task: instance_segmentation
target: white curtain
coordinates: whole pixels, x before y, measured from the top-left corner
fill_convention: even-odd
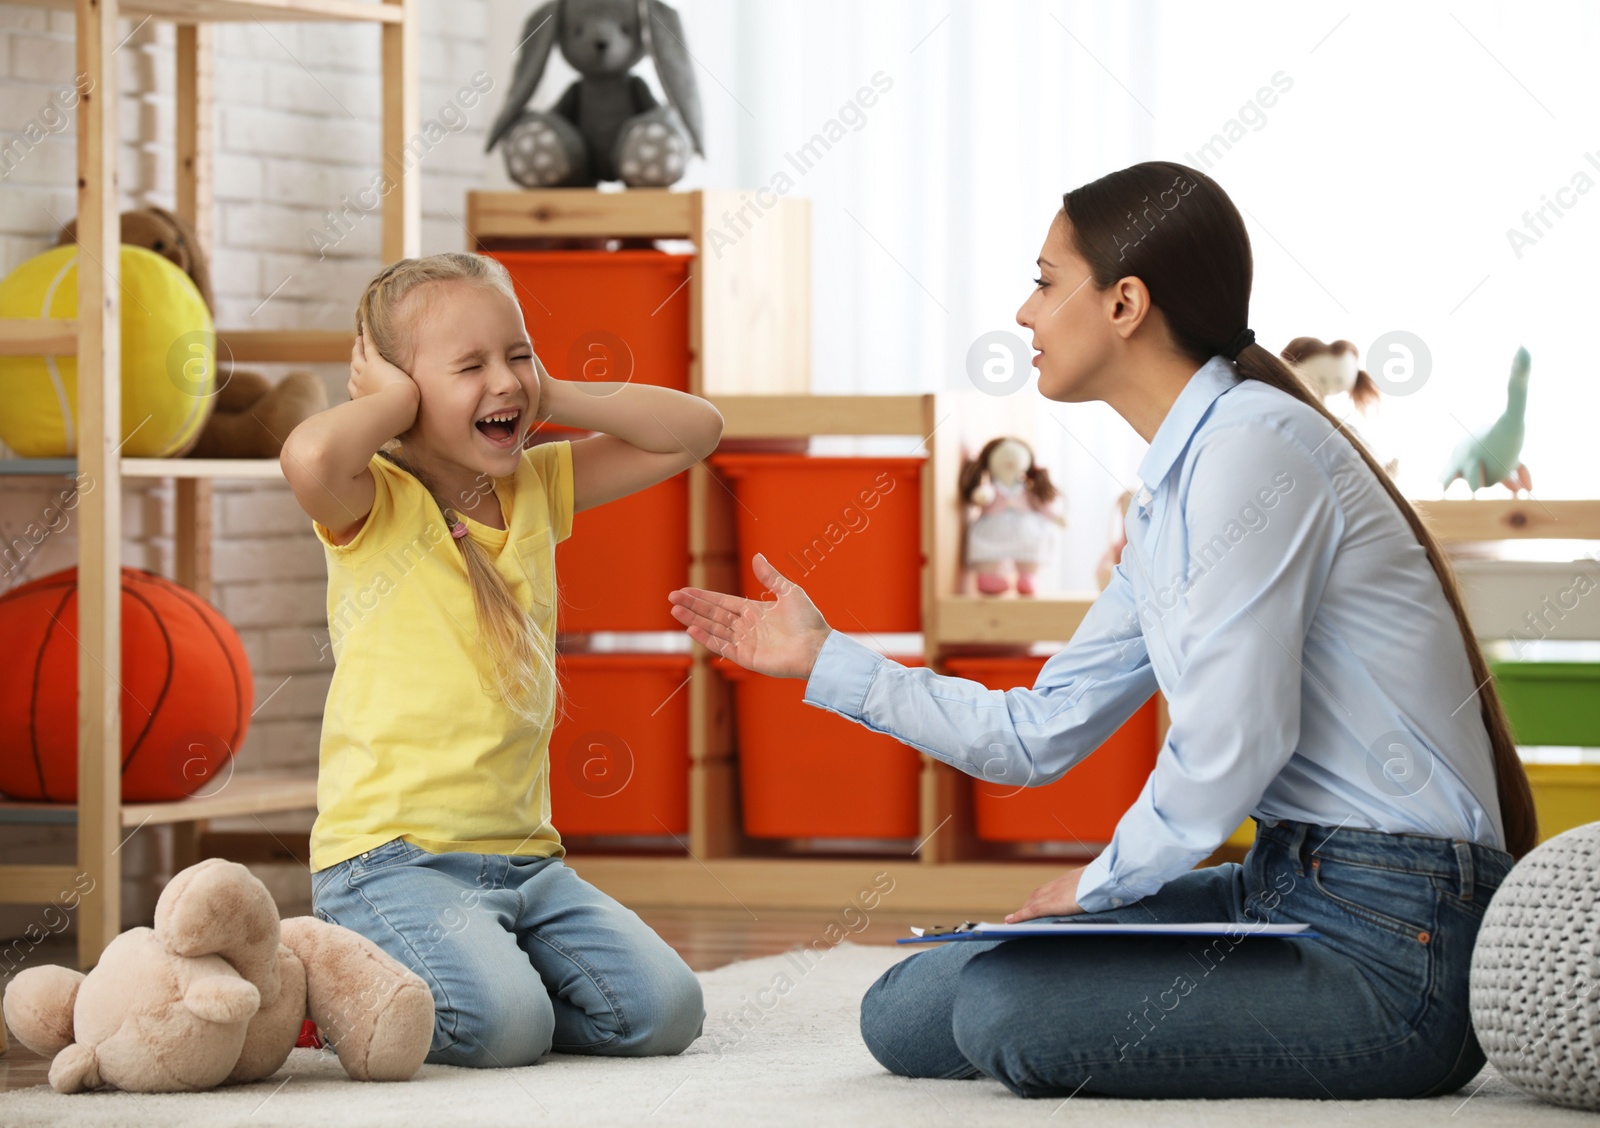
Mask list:
[[[684,5],[686,24],[705,46],[690,45],[729,90],[701,81],[711,137],[732,140],[699,171],[707,185],[758,186],[795,167],[787,158],[833,119],[854,127],[796,180],[793,191],[813,201],[812,383],[815,391],[900,393],[970,386],[965,359],[974,339],[996,328],[1030,336],[1014,319],[1028,294],[1046,229],[1067,187],[1135,161],[1151,147],[1151,118],[1071,38],[1078,35],[1125,84],[1149,86],[1154,57],[1140,48],[1152,23],[1150,4],[1049,6],[1033,3],[694,3]],[[1022,390],[1071,429],[1041,428],[1035,454],[1063,487],[1068,527],[1044,582],[1057,590],[1090,589],[1119,483],[1131,480],[1141,443],[1104,405],[1064,408],[1047,404],[1029,388]],[[846,106],[875,80],[890,88],[860,113]],[[871,449],[870,445],[835,441],[815,449]],[[904,442],[878,447],[903,452]]]
[[[1413,497],[1439,496],[1437,474],[1457,440],[1501,411],[1510,358],[1520,343],[1534,354],[1525,454],[1540,496],[1600,496],[1600,472],[1590,454],[1600,399],[1591,335],[1600,191],[1568,190],[1581,172],[1600,185],[1600,105],[1590,86],[1600,6],[1567,2],[1528,8],[1504,3],[1305,5],[1161,2],[1113,3],[682,0],[678,5],[697,68],[709,154],[678,187],[760,188],[785,171],[813,205],[813,386],[817,391],[911,392],[966,385],[966,348],[982,332],[1016,327],[1047,225],[1065,190],[1142,159],[1176,159],[1212,174],[1246,215],[1256,260],[1251,325],[1270,348],[1301,335],[1350,339],[1363,349],[1394,328],[1418,334],[1432,350],[1433,373],[1415,394],[1391,399],[1374,429],[1396,445],[1402,485]],[[1089,590],[1118,487],[1132,482],[1144,443],[1103,405],[1052,405],[1024,391],[1064,426],[1042,428],[1038,456],[1064,488],[1070,525],[1048,582],[1058,590]],[[893,86],[848,121],[846,134],[802,175],[788,159],[878,75]],[[1548,198],[1574,201],[1518,256],[1507,233]],[[490,42],[510,42],[533,5],[492,0]],[[535,103],[549,105],[572,75],[554,67]],[[490,58],[499,84],[511,60]]]

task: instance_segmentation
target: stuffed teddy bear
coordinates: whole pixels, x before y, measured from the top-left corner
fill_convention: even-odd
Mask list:
[[[592,186],[603,181],[621,181],[629,187],[665,187],[679,180],[685,169],[690,149],[702,155],[701,103],[678,12],[660,0],[551,0],[531,13],[524,27],[514,74],[504,105],[490,129],[485,153],[503,141],[507,172],[512,180],[527,188]],[[525,109],[537,89],[552,51],[558,44],[563,59],[580,75],[549,111]],[[659,106],[644,79],[630,71],[649,54],[669,105]]]
[[[429,1051],[435,1023],[434,999],[426,983],[363,936],[310,916],[280,921],[271,893],[245,866],[213,857],[176,874],[157,900],[153,928],[134,928],[112,940],[88,975],[64,966],[41,965],[18,972],[4,992],[3,1014],[14,1036],[31,1050],[53,1059],[48,1074],[52,1088],[67,1094],[109,1085],[130,1092],[193,1091],[268,1078],[286,1062],[308,1016],[335,1051],[348,1075],[358,1080],[399,1081],[412,1077]]]
[[[284,439],[304,420],[328,407],[328,397],[323,381],[313,373],[302,370],[289,371],[275,384],[256,371],[231,368],[214,397],[213,411],[194,447],[187,452],[187,457],[215,459],[242,458],[279,458]]]
[[[324,382],[311,371],[291,370],[275,385],[259,372],[234,368],[218,357],[218,390],[213,396],[209,418],[185,456],[199,458],[278,458],[284,438],[303,420],[329,406]],[[170,260],[192,278],[208,309],[215,315],[210,271],[194,231],[186,221],[164,208],[150,206],[122,213],[120,221],[120,242],[146,248]],[[57,245],[76,243],[76,218],[63,226]]]

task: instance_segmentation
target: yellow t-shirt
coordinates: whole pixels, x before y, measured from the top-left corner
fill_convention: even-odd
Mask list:
[[[317,816],[311,835],[311,870],[318,871],[400,836],[424,850],[547,856],[565,853],[551,819],[547,769],[551,719],[533,728],[484,688],[474,656],[481,644],[462,551],[451,537],[438,505],[415,477],[376,454],[370,463],[376,486],[373,507],[364,525],[346,545],[334,545],[329,528],[312,521],[329,565],[328,620],[335,666],[321,731]],[[513,477],[493,481],[508,528],[500,531],[465,517],[469,535],[488,552],[522,606],[529,606],[553,659],[555,545],[571,534],[574,501],[570,441],[552,441],[526,450]]]

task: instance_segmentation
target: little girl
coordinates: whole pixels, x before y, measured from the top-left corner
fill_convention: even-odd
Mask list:
[[[368,937],[430,983],[437,1010],[428,1062],[480,1067],[528,1065],[549,1051],[623,1055],[676,1054],[699,1036],[705,1015],[698,981],[677,954],[632,912],[567,869],[549,806],[549,742],[559,698],[554,662],[556,544],[570,535],[574,513],[635,492],[680,472],[715,449],[723,427],[720,413],[700,398],[655,386],[556,381],[535,356],[510,279],[498,261],[477,254],[448,253],[394,262],[378,273],[359,301],[349,400],[301,423],[285,442],[280,464],[327,555],[330,638],[336,665],[325,709],[311,856],[314,914]],[[523,448],[531,432],[548,421],[603,433]]]

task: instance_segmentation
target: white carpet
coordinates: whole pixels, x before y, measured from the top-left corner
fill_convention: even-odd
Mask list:
[[[707,1034],[680,1057],[624,1060],[555,1056],[531,1067],[485,1071],[427,1064],[406,1084],[362,1084],[347,1080],[332,1053],[296,1049],[280,1073],[266,1081],[199,1094],[137,1096],[109,1091],[61,1096],[44,1086],[0,1095],[0,1125],[147,1126],[154,1128],[236,1125],[347,1128],[400,1125],[616,1125],[824,1124],[836,1128],[850,1125],[1083,1123],[1157,1126],[1320,1125],[1493,1125],[1596,1124],[1594,1115],[1546,1105],[1516,1091],[1490,1068],[1457,1094],[1423,1101],[1134,1101],[1083,1096],[1070,1100],[1019,1100],[994,1081],[912,1081],[887,1074],[870,1057],[857,1033],[858,1002],[866,987],[906,950],[845,944],[829,952],[804,975],[788,955],[746,962],[703,974],[708,1011]],[[772,1005],[757,1018],[736,1022],[729,1017],[758,999]],[[781,974],[793,985],[778,995]]]

